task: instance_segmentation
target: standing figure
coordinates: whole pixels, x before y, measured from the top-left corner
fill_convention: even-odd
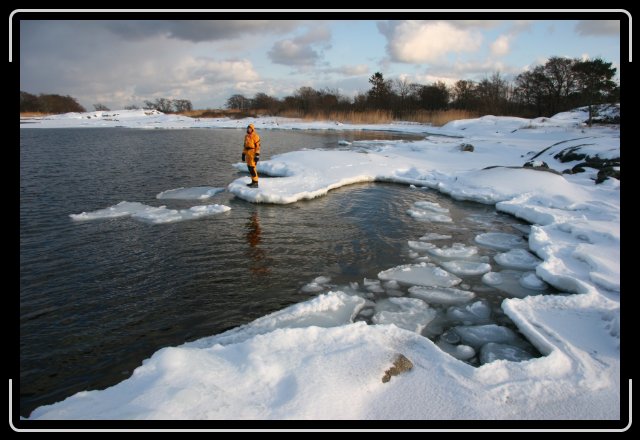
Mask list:
[[[244,139],[244,147],[242,155],[242,161],[247,163],[247,165],[251,178],[252,182],[246,186],[253,188],[258,188],[258,176],[256,167],[260,157],[260,137],[255,131],[254,124],[249,124],[247,128],[247,133]]]

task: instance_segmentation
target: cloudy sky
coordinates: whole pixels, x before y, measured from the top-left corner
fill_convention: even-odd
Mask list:
[[[368,78],[378,70],[387,78],[405,78],[410,81],[426,84],[439,80],[451,83],[459,79],[479,80],[498,71],[509,78],[554,56],[602,58],[620,68],[620,22],[603,20],[532,20],[528,21],[472,20],[384,21],[375,20],[295,21],[242,20],[198,21],[168,20],[112,21],[20,20],[20,89],[32,93],[54,93],[73,96],[90,111],[95,103],[102,103],[114,109],[160,97],[191,100],[195,108],[220,108],[230,95],[238,93],[250,97],[259,91],[281,98],[304,86],[336,89],[348,96],[369,89]]]

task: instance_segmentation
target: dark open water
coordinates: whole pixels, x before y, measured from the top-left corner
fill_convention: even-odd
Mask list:
[[[456,202],[439,194],[392,184],[362,184],[339,188],[323,198],[284,206],[251,204],[223,192],[204,202],[155,199],[158,192],[179,187],[208,186],[224,187],[239,175],[230,165],[239,161],[243,131],[231,129],[146,130],[112,129],[21,129],[20,156],[20,415],[27,416],[37,406],[56,402],[84,389],[105,388],[126,378],[157,349],[221,332],[310,297],[299,289],[318,275],[329,276],[336,285],[373,278],[382,270],[409,263],[407,240],[414,240],[428,232],[453,233],[450,225],[441,230],[412,219],[405,211],[417,200],[430,200],[449,208],[456,226],[453,241],[470,243],[476,234],[489,231],[514,232],[515,219],[495,212],[493,206]],[[150,225],[128,218],[73,222],[68,215],[109,207],[124,200],[179,209],[206,203],[227,204],[232,211],[195,221]],[[338,140],[413,138],[385,133],[262,131],[264,161],[274,154],[306,148],[338,148]],[[494,294],[492,301],[498,306],[502,296]]]

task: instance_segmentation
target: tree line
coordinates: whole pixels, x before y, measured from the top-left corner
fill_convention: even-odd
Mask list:
[[[54,94],[45,94],[35,95],[24,91],[20,91],[20,112],[36,112],[57,114],[71,112],[86,112],[86,108],[79,104],[76,99],[70,96],[65,96]],[[165,113],[193,111],[193,107],[191,101],[186,99],[176,99],[158,98],[152,101],[145,99],[142,109],[154,109]],[[108,107],[100,102],[93,105],[95,111],[111,111]],[[139,106],[134,104],[125,106],[126,110],[139,109]]]
[[[146,110],[157,110],[166,113],[178,113],[192,111],[193,107],[191,101],[186,99],[176,99],[158,98],[153,101],[149,100],[145,100],[142,108]],[[94,109],[97,111],[111,111],[108,107],[100,103],[94,105]],[[132,104],[124,107],[125,110],[135,110],[140,109],[140,105]]]
[[[612,80],[617,70],[612,64],[601,59],[584,60],[559,57],[552,57],[546,62],[516,76],[513,82],[508,81],[498,72],[479,81],[459,80],[450,87],[440,80],[428,85],[409,82],[405,79],[388,80],[378,71],[369,78],[370,90],[358,93],[353,99],[342,95],[337,90],[327,89],[317,90],[311,87],[302,87],[296,90],[293,95],[279,99],[261,92],[250,98],[237,93],[226,100],[226,108],[240,110],[261,110],[276,114],[293,111],[303,115],[316,112],[384,110],[391,111],[395,118],[401,119],[416,111],[433,111],[453,109],[465,110],[480,114],[513,115],[528,117],[550,116],[576,107],[589,106],[591,120],[594,105],[619,101],[620,87]]]
[[[20,112],[62,113],[71,112],[85,112],[86,110],[83,106],[78,103],[76,99],[70,96],[65,96],[54,94],[46,94],[34,95],[20,90]]]

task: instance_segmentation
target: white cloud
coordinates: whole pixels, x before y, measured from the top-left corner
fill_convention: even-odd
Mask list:
[[[84,107],[91,108],[93,103],[101,102],[113,109],[121,108],[125,105],[134,104],[141,105],[144,101],[162,97],[172,99],[190,99],[197,106],[221,105],[240,84],[252,84],[260,81],[260,77],[249,57],[224,57],[219,55],[219,51],[208,50],[218,56],[199,56],[204,50],[193,53],[194,43],[180,39],[157,35],[152,38],[125,40],[104,26],[93,26],[91,22],[80,21],[76,23],[50,21],[46,22],[28,22],[21,26],[20,88],[31,93],[55,93],[74,96]]]
[[[277,41],[268,53],[269,58],[275,63],[286,65],[299,65],[297,66],[314,65],[319,59],[321,55],[309,45],[301,44],[293,40],[287,40]]]
[[[195,42],[211,41],[232,39],[247,34],[261,34],[265,33],[274,34],[284,33],[292,30],[299,25],[300,21],[290,20],[121,20],[117,21],[103,21],[93,22],[98,26],[103,25],[112,32],[127,40],[137,40],[160,36],[181,40]]]
[[[439,60],[450,53],[475,51],[480,47],[482,40],[482,35],[477,32],[463,29],[448,22],[441,21],[437,22],[409,21],[402,22],[378,23],[379,31],[387,38],[387,51],[393,61],[412,63],[434,62]]]
[[[579,35],[588,36],[620,36],[620,20],[581,20],[575,25],[575,30]]]
[[[311,28],[303,35],[290,39],[281,40],[276,42],[268,53],[269,58],[275,63],[279,64],[302,67],[315,65],[322,57],[321,49],[329,47],[326,43],[330,41],[331,35],[329,29],[324,26],[316,26]]]
[[[447,23],[449,23],[458,28],[463,29],[474,29],[478,28],[483,29],[490,29],[497,26],[503,22],[499,20],[452,20]]]
[[[231,94],[228,90],[242,88],[239,92],[252,97],[255,87],[250,85],[260,83],[260,77],[249,60],[219,60],[208,58],[186,56],[171,66],[166,66],[151,65],[149,69],[145,69],[146,78],[142,81],[138,80],[134,89],[134,96],[141,97],[140,101],[147,99],[161,97],[172,99],[190,99],[196,108],[204,105],[209,106],[211,101],[224,102]]]
[[[460,72],[477,75],[489,75],[495,72],[499,72],[502,74],[510,74],[519,73],[522,69],[506,64],[501,61],[491,60],[487,60],[483,62],[465,62],[455,63],[454,66],[455,71]]]
[[[367,74],[370,70],[369,66],[365,64],[361,64],[357,65],[346,65],[338,67],[332,68],[323,69],[322,73],[335,73],[346,76],[356,76],[363,75]]]
[[[454,76],[436,75],[430,74],[419,74],[413,75],[403,74],[399,76],[399,80],[404,80],[410,83],[415,83],[424,85],[428,85],[432,84],[436,82],[444,82],[447,86],[451,86],[456,83],[460,78]]]
[[[523,68],[512,66],[496,60],[488,59],[484,61],[475,61],[465,62],[459,61],[452,64],[443,64],[429,67],[423,75],[416,76],[429,81],[439,80],[449,84],[461,79],[478,81],[486,77],[491,76],[494,72],[498,72],[504,77],[510,78],[522,72]]]
[[[319,25],[311,28],[304,34],[296,38],[295,39],[297,43],[302,44],[311,44],[324,42],[328,42],[331,38],[331,34],[329,28],[323,25]]]
[[[510,50],[510,46],[511,36],[507,35],[500,35],[490,46],[491,53],[495,56],[504,56],[508,54]]]
[[[192,65],[184,68],[184,78],[177,77],[178,80],[195,79],[201,79],[219,81],[257,81],[259,77],[252,64],[249,60],[221,60],[199,58],[188,61]],[[182,66],[179,71],[183,70]]]

